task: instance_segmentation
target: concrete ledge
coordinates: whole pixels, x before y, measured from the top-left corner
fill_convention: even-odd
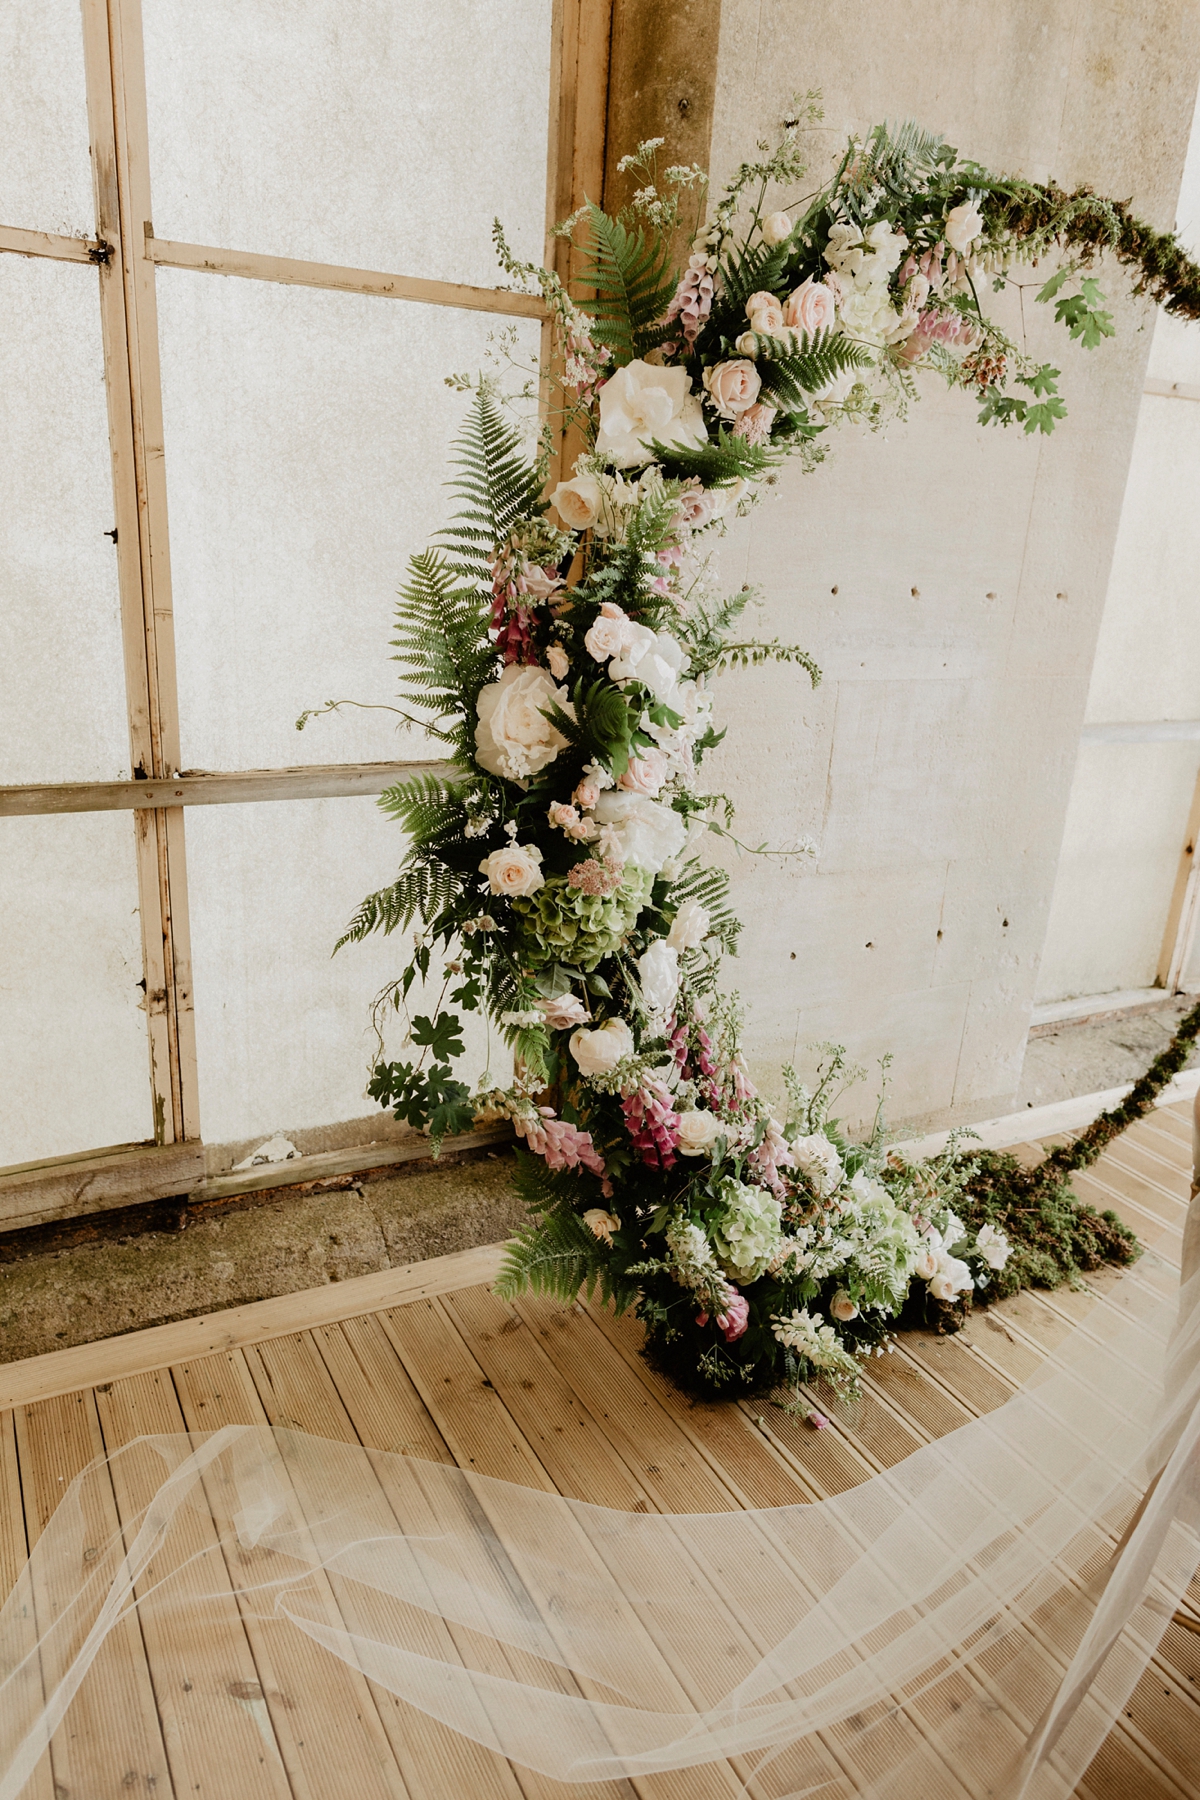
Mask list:
[[[983,1121],[966,1128],[973,1132],[981,1148],[1003,1149],[1022,1142],[1042,1139],[1062,1133],[1082,1130],[1097,1117],[1117,1104],[1131,1091],[1132,1083],[1119,1087]],[[1185,1071],[1171,1081],[1155,1102],[1156,1107],[1193,1101],[1200,1086],[1200,1069]],[[940,1131],[895,1146],[911,1156],[929,1159],[945,1148],[951,1132]]]

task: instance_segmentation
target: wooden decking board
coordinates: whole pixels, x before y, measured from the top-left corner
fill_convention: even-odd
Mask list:
[[[897,1350],[866,1365],[862,1400],[848,1405],[822,1385],[807,1396],[830,1420],[823,1431],[761,1399],[692,1402],[640,1357],[640,1326],[589,1305],[563,1309],[531,1297],[510,1306],[488,1290],[500,1253],[496,1246],[0,1368],[0,1489],[0,1587],[6,1592],[72,1476],[96,1455],[152,1432],[271,1422],[330,1439],[450,1465],[625,1510],[715,1513],[820,1500],[895,1464],[917,1447],[1003,1403],[1119,1278],[1110,1268],[1091,1272],[1083,1290],[1029,1291],[974,1316],[956,1338],[904,1333]],[[514,1765],[397,1700],[288,1624],[261,1617],[238,1590],[257,1551],[239,1551],[237,1570],[213,1553],[213,1530],[193,1514],[176,1549],[210,1553],[182,1577],[231,1594],[218,1647],[200,1630],[175,1639],[151,1611],[121,1622],[27,1792],[42,1800],[122,1800],[125,1793],[270,1800],[620,1800],[732,1800],[749,1766],[741,1758],[650,1779],[569,1787]],[[867,1718],[815,1736],[792,1754],[796,1787],[840,1777],[859,1790],[882,1755],[886,1730],[909,1748],[933,1736],[954,1744],[955,1699],[993,1695],[997,1669],[1023,1646],[1031,1660],[1024,1698],[990,1715],[956,1754],[969,1791],[983,1797],[987,1771],[1037,1715],[1065,1654],[1068,1602],[962,1669],[940,1694],[910,1697],[878,1731],[863,1733]],[[1173,1623],[1078,1791],[1078,1800],[1197,1800],[1200,1795],[1200,1637]],[[1157,1108],[1074,1181],[1081,1197],[1119,1212],[1151,1248],[1177,1258],[1190,1183],[1191,1107]],[[424,1613],[429,1654],[606,1698],[608,1689]],[[640,1643],[661,1704],[707,1698],[684,1685],[670,1642],[613,1569],[613,1606]],[[447,1497],[393,1481],[382,1463],[361,1503],[375,1530],[426,1529],[443,1521]],[[158,1472],[151,1454],[119,1460],[91,1495],[95,1533],[113,1532],[134,1520]],[[366,1630],[391,1604],[319,1571],[301,1585],[321,1618]],[[756,1646],[753,1622],[741,1614],[736,1577],[719,1556],[686,1576],[712,1597],[706,1608],[744,1648]],[[1099,1532],[1072,1552],[1082,1578],[1103,1567],[1112,1543]],[[921,1800],[960,1793],[951,1754],[923,1782]],[[214,1516],[223,1521],[221,1482],[211,1474],[205,1483]],[[598,1555],[583,1537],[556,1547],[562,1557]],[[510,1546],[512,1580],[524,1588],[519,1549]],[[762,1555],[784,1557],[780,1543],[763,1535]],[[1188,1602],[1200,1611],[1200,1576]],[[1026,1161],[1045,1147],[1018,1146]]]
[[[290,1625],[260,1619],[247,1607],[244,1626],[252,1643],[268,1712],[282,1752],[296,1800],[319,1800],[344,1792],[377,1800],[407,1800],[408,1790],[393,1756],[370,1688],[364,1677]],[[209,1432],[228,1424],[260,1425],[268,1422],[240,1351],[233,1351],[175,1367],[171,1372],[188,1430]],[[239,1547],[240,1573],[249,1581],[261,1567],[266,1579],[277,1573],[264,1551]],[[340,1616],[328,1582],[318,1573],[304,1585],[322,1601],[329,1622],[340,1625]],[[207,1485],[209,1504],[224,1533],[230,1531],[230,1512],[219,1480]],[[328,1719],[320,1729],[309,1727],[309,1696],[321,1698]]]
[[[244,1800],[286,1800],[292,1790],[266,1707],[246,1702],[260,1685],[260,1673],[244,1630],[224,1633],[217,1650],[208,1618],[198,1613],[188,1625],[164,1621],[151,1609],[141,1618],[147,1658],[176,1793],[220,1794],[210,1782],[212,1742],[221,1741],[226,1768],[221,1777]],[[105,1448],[111,1454],[144,1435],[182,1432],[185,1428],[170,1375],[161,1371],[105,1386],[96,1399]],[[220,1586],[229,1597],[230,1614],[237,1610],[213,1524],[199,1509],[185,1508],[138,1590],[168,1578],[196,1599]],[[110,1465],[116,1507],[127,1537],[162,1481],[163,1464],[154,1451],[146,1449],[119,1457]]]
[[[94,1662],[89,1680],[74,1698],[52,1744],[51,1763],[56,1794],[116,1796],[126,1787],[141,1786],[142,1791],[174,1792],[141,1629],[137,1616],[125,1615],[107,1637]],[[40,1403],[17,1413],[16,1426],[27,1534],[34,1545],[47,1527],[67,1485],[104,1451],[93,1394],[89,1391]],[[109,1542],[120,1529],[111,1483],[100,1481],[89,1487],[84,1517],[88,1535],[96,1546]],[[34,1582],[33,1598],[39,1624],[75,1592],[74,1571],[63,1571],[65,1589],[59,1590],[53,1570],[44,1582]]]

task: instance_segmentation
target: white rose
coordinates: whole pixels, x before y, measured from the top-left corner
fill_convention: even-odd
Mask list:
[[[977,1234],[975,1248],[989,1266],[996,1271],[1003,1270],[1011,1252],[1011,1247],[1005,1234],[997,1231],[989,1224],[985,1224]]]
[[[623,1058],[632,1054],[634,1049],[634,1040],[628,1024],[622,1018],[610,1018],[597,1029],[591,1030],[581,1028],[573,1033],[569,1041],[570,1050],[583,1076],[608,1075]]]
[[[829,1309],[831,1316],[841,1322],[849,1322],[858,1316],[859,1309],[845,1290],[839,1290],[830,1302]]]
[[[601,1208],[589,1208],[583,1214],[584,1222],[596,1237],[611,1245],[613,1232],[620,1229],[620,1219]]]
[[[834,1191],[842,1179],[843,1167],[836,1146],[822,1133],[816,1133],[808,1136],[794,1139],[789,1147],[797,1165],[813,1183],[819,1194],[826,1195]]]
[[[710,917],[706,908],[696,900],[685,900],[677,913],[666,939],[667,944],[679,952],[685,952],[698,947],[709,933]]]
[[[617,682],[635,678],[647,686],[659,701],[670,703],[677,685],[684,658],[683,650],[673,635],[665,631],[651,632],[649,628],[629,621],[629,643],[620,657],[614,659],[609,668],[610,678]]]
[[[568,528],[575,531],[583,531],[592,527],[598,518],[602,500],[600,485],[595,476],[587,473],[574,476],[569,482],[560,482],[551,497],[551,502]]]
[[[522,780],[543,769],[565,746],[566,740],[542,713],[552,702],[573,716],[570,700],[546,669],[510,664],[498,681],[483,687],[478,700],[478,721],[475,733],[477,762],[487,771],[508,779]]]
[[[678,951],[661,938],[653,941],[637,962],[638,978],[648,1011],[652,1014],[666,1014],[673,1008],[679,985]]]
[[[790,216],[785,211],[776,211],[761,222],[761,234],[764,240],[770,247],[776,247],[790,237],[793,228]]]
[[[954,1300],[958,1293],[971,1290],[974,1285],[968,1265],[964,1262],[948,1255],[944,1250],[936,1254],[937,1270],[929,1282],[929,1291],[936,1299],[949,1302]]]
[[[600,424],[595,447],[597,455],[617,468],[633,467],[651,460],[650,444],[702,447],[708,442],[700,401],[692,392],[686,370],[653,366],[641,360],[634,360],[618,371],[598,390]]]
[[[563,680],[568,673],[570,665],[567,654],[560,645],[552,644],[547,648],[547,661],[552,675],[557,682]]]
[[[728,1135],[727,1129],[715,1115],[702,1108],[678,1114],[678,1148],[682,1155],[697,1156],[709,1152],[721,1136]]]
[[[681,852],[686,842],[687,830],[682,817],[671,808],[646,796],[623,790],[614,790],[600,794],[594,813],[597,822],[611,827],[620,844],[622,860],[640,867],[651,874],[658,874],[664,864]]]
[[[982,233],[984,220],[976,202],[968,201],[959,204],[948,213],[944,227],[944,237],[954,251],[963,256],[967,255],[975,241]]]
[[[538,846],[509,843],[494,851],[479,864],[479,871],[488,878],[491,892],[511,897],[531,894],[545,884],[541,869],[542,853]]]

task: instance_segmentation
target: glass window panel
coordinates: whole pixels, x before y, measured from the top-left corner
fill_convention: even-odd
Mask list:
[[[144,13],[155,230],[159,237],[492,286],[499,278],[490,236],[493,215],[502,216],[522,254],[541,259],[544,230],[552,0],[443,0],[436,7],[367,0],[146,0]]]
[[[422,737],[398,731],[394,713],[352,710],[294,729],[300,711],[333,698],[388,705],[397,698],[396,669],[389,659],[395,596],[409,557],[448,516],[447,453],[467,408],[465,398],[444,385],[447,372],[480,368],[497,323],[475,313],[162,269],[159,284],[172,568],[184,767],[227,769],[416,757],[430,753]],[[517,333],[529,357],[537,354],[537,326],[522,321]]]
[[[4,71],[4,129],[0,152],[0,225],[91,237],[95,230],[80,9],[79,0],[8,0],[0,10],[0,66]]]
[[[117,812],[0,819],[0,1090],[0,1167],[154,1137],[132,813]]]
[[[0,682],[0,783],[129,778],[129,750],[115,546],[105,533],[113,527],[113,501],[96,272],[86,266],[0,255],[0,307],[6,323],[0,338],[0,536]]]
[[[412,944],[409,935],[375,936],[330,956],[334,944],[365,894],[393,881],[405,840],[370,799],[345,798],[196,808],[188,813],[188,873],[202,1129],[206,1144],[225,1144],[381,1114],[364,1092],[376,1049],[369,1014],[373,997],[401,971]],[[483,1071],[487,1043],[477,1021],[469,1019],[464,1079],[472,1080]],[[496,1079],[508,1079],[512,1061],[493,1043]],[[401,1054],[403,1031],[396,1021],[388,1034],[388,1054]]]

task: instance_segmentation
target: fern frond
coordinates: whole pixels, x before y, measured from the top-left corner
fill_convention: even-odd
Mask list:
[[[359,942],[375,931],[381,931],[386,935],[398,929],[404,929],[417,915],[423,919],[447,908],[457,898],[461,885],[453,873],[438,863],[421,860],[412,862],[402,870],[395,883],[366,897],[334,948],[334,953],[349,942]]]
[[[744,438],[736,437],[721,426],[717,439],[700,448],[652,444],[651,452],[668,480],[699,478],[705,487],[731,486],[741,479],[756,480],[783,458],[784,450],[767,445],[752,445]]]
[[[410,559],[409,578],[400,594],[393,643],[394,658],[401,666],[403,687],[410,704],[422,715],[423,727],[446,742],[453,741],[465,720],[472,718],[479,691],[495,672],[496,652],[488,634],[489,606],[479,588],[461,586],[457,572],[438,551],[429,549]]]
[[[808,396],[820,391],[845,370],[866,366],[870,360],[868,351],[844,336],[827,331],[815,334],[789,333],[786,338],[757,335],[756,363],[762,380],[762,388],[784,411],[806,407]]]
[[[597,1239],[575,1214],[553,1214],[523,1229],[506,1246],[502,1265],[493,1287],[499,1298],[511,1300],[526,1292],[541,1294],[569,1305],[582,1290],[601,1285],[604,1255]]]
[[[587,303],[593,339],[609,348],[617,365],[630,361],[664,339],[661,322],[678,286],[667,241],[640,228],[632,230],[619,218],[611,218],[592,202],[586,210],[590,236],[584,247],[585,263],[579,275],[580,284],[595,291]]]
[[[711,934],[719,939],[727,953],[736,954],[736,947],[742,924],[729,903],[729,873],[721,867],[702,865],[698,858],[691,858],[685,865],[672,887],[672,900],[681,904],[687,900],[696,900],[708,911]]]
[[[543,470],[526,453],[519,433],[505,415],[499,400],[487,383],[481,383],[466,417],[462,435],[455,441],[452,466],[460,471],[447,484],[461,504],[452,522],[438,534],[438,541],[445,547],[449,567],[458,578],[487,587],[490,583],[490,564],[496,547],[506,539],[515,522],[542,511]]]

